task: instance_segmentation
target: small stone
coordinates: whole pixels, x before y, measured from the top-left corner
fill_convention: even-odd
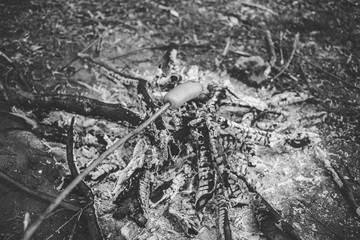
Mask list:
[[[216,240],[217,238],[217,236],[215,228],[212,228],[210,229],[206,227],[202,227],[199,232],[198,235],[198,239],[201,240]]]
[[[139,227],[134,222],[130,221],[126,224],[126,225],[122,227],[121,232],[121,233],[125,238],[127,240],[131,240],[135,238],[137,234]]]
[[[158,240],[158,237],[156,236],[152,236],[148,238],[146,239],[148,240]]]
[[[90,119],[85,119],[82,124],[83,127],[85,128],[90,127],[94,125],[95,125],[95,124],[97,120],[96,119],[88,118]]]

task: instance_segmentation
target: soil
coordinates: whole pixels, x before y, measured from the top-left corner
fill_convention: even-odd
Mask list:
[[[360,104],[360,4],[357,0],[295,1],[238,1],[234,0],[218,1],[209,0],[187,1],[141,1],[1,0],[0,5],[0,170],[17,182],[52,196],[57,196],[68,184],[70,176],[66,153],[66,140],[71,118],[75,116],[75,136],[74,152],[77,166],[81,171],[115,141],[134,129],[134,124],[110,120],[102,116],[86,116],[55,107],[44,107],[15,101],[8,88],[39,94],[61,94],[84,96],[107,103],[115,103],[127,108],[143,118],[148,114],[142,96],[137,95],[137,88],[111,81],[77,54],[87,54],[93,59],[99,59],[118,71],[150,82],[149,94],[158,104],[167,90],[153,83],[160,64],[164,65],[164,55],[172,46],[177,49],[177,66],[184,78],[198,81],[204,86],[215,84],[228,87],[250,105],[260,111],[263,103],[283,94],[298,94],[280,106],[287,116],[277,121],[273,131],[280,134],[307,134],[310,140],[301,146],[256,146],[256,155],[249,160],[247,177],[256,190],[291,227],[298,239],[360,239],[360,165],[359,160],[360,128],[359,124]],[[111,192],[115,186],[118,172],[136,155],[135,147],[145,135],[140,135],[123,146],[84,181],[92,188],[97,219],[104,239],[217,239],[216,202],[213,198],[205,208],[197,213],[201,221],[198,234],[188,234],[173,211],[181,212],[186,218],[188,213],[181,210],[192,204],[189,196],[181,194],[148,210],[146,227],[140,226],[128,216],[117,220],[113,216],[116,208]],[[0,239],[21,239],[27,226],[45,210],[49,203],[19,189],[0,177]],[[253,203],[229,209],[230,225],[233,239],[295,239],[275,223],[268,228],[258,215],[260,207]],[[82,213],[59,207],[41,225],[32,239],[88,239],[92,237]],[[217,114],[235,121],[242,121],[243,108],[234,109],[229,106],[222,106]],[[65,199],[75,205],[84,207],[84,197],[77,188]],[[173,177],[174,171],[171,167],[156,177],[167,180]],[[165,112],[163,119],[169,123],[173,116]],[[201,95],[199,102],[205,101],[208,91],[204,88],[205,94]],[[233,166],[241,168],[239,162],[229,160]],[[273,119],[266,119],[262,123],[273,124]],[[307,97],[296,100],[299,95]]]

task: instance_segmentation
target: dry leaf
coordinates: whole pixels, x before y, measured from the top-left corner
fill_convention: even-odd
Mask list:
[[[34,52],[39,50],[43,48],[42,46],[36,45],[31,45],[30,48],[33,52],[34,50]]]
[[[269,63],[264,61],[260,56],[253,56],[249,57],[241,57],[236,61],[235,66],[236,67],[242,70],[244,70],[249,81],[255,82],[259,84],[265,80],[266,80],[270,72],[271,68],[270,64]]]

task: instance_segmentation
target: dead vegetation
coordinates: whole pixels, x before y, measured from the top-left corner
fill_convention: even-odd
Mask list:
[[[359,239],[359,181],[359,55],[360,7],[357,1],[210,1],[56,1],[4,1],[0,3],[0,72],[1,76],[0,121],[0,239],[21,239],[46,208],[74,178],[120,139],[130,133],[161,106],[163,95],[181,82],[196,81],[204,87],[201,96],[177,110],[168,110],[146,130],[109,154],[69,195],[54,212],[45,218],[35,233],[34,239],[195,239]]]

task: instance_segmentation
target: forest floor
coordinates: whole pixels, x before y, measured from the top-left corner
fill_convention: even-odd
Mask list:
[[[25,230],[49,205],[41,193],[55,197],[71,180],[67,152],[71,119],[75,116],[73,153],[78,170],[83,170],[107,148],[142,122],[152,109],[146,98],[133,83],[135,78],[147,80],[146,88],[155,105],[162,106],[162,96],[181,81],[198,81],[203,87],[202,95],[187,105],[189,112],[170,110],[162,115],[167,135],[156,143],[156,131],[147,130],[116,151],[85,179],[95,198],[90,202],[78,188],[66,199],[72,206],[58,209],[44,220],[32,239],[87,239],[96,236],[97,224],[104,239],[232,239],[268,239],[360,239],[360,233],[360,82],[360,5],[357,0],[295,1],[244,0],[150,1],[2,0],[0,7],[0,239],[20,239]],[[186,125],[189,118],[198,118],[198,109],[206,107],[214,85],[227,90],[212,119],[223,117],[255,132],[243,141],[252,147],[253,155],[227,150],[224,143],[219,147],[224,150],[230,168],[244,177],[248,189],[242,189],[241,200],[236,205],[225,192],[229,222],[222,222],[218,212],[219,206],[221,174],[217,178],[215,194],[203,208],[195,210],[194,203],[199,180],[197,169],[199,152],[195,154],[199,145],[185,128],[176,129],[176,118]],[[113,202],[116,182],[125,166],[139,154],[144,157],[148,168],[139,165],[141,176],[150,173],[150,206],[144,206],[142,192],[139,199],[144,211],[134,216],[137,199],[129,192],[131,201]],[[184,173],[187,177],[178,189],[170,188],[164,201],[155,203],[154,190]],[[94,205],[97,222],[91,227],[84,205]],[[190,172],[185,172],[186,159],[191,159]],[[85,97],[99,101],[86,105]],[[127,74],[119,79],[117,73]],[[28,194],[20,187],[26,185]]]

